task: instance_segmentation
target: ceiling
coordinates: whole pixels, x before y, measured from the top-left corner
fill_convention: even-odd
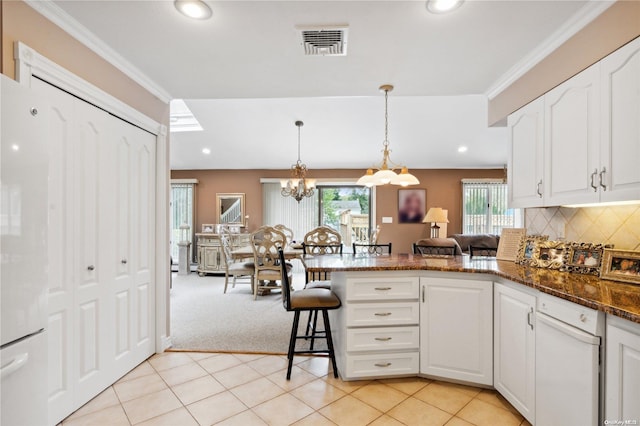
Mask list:
[[[383,99],[377,87],[386,82],[397,86],[390,96],[391,144],[393,158],[414,168],[453,167],[501,167],[506,161],[506,130],[486,128],[486,93],[491,86],[584,7],[586,1],[496,1],[468,0],[452,14],[435,15],[428,12],[423,1],[208,1],[214,16],[206,21],[191,20],[177,13],[171,0],[112,1],[54,1],[62,9],[173,97],[185,99],[205,131],[171,134],[171,168],[285,168],[295,161],[295,119],[303,119],[303,158],[310,168],[366,167],[379,158],[382,138]],[[349,27],[347,56],[305,57],[296,26],[345,24]],[[470,151],[460,156],[456,147],[467,144]],[[207,157],[200,152],[205,145],[214,151]]]

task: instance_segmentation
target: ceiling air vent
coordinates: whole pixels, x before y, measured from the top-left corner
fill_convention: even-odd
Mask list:
[[[305,55],[316,56],[345,56],[347,52],[347,42],[348,26],[324,26],[322,27],[312,27],[298,28],[302,38],[302,46],[304,47]]]

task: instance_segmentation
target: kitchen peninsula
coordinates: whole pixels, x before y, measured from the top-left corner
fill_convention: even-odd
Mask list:
[[[600,420],[614,418],[629,409],[629,402],[640,400],[640,395],[634,380],[622,382],[622,377],[636,377],[640,364],[636,356],[640,354],[640,287],[601,279],[597,277],[521,266],[512,262],[464,256],[435,258],[406,254],[388,256],[355,256],[351,255],[307,256],[302,260],[310,273],[331,272],[332,290],[342,299],[343,307],[330,313],[339,372],[343,380],[350,380],[417,375],[495,388],[534,425],[556,407],[548,407],[541,392],[548,380],[573,380],[571,367],[584,361],[585,368],[577,376],[590,378],[583,387],[589,390],[581,401],[556,396],[555,401],[571,410],[580,404]],[[560,349],[554,349],[556,343],[572,350],[573,341],[589,342],[590,355],[570,357]],[[551,358],[557,366],[543,363],[548,334],[564,340],[551,344]],[[570,330],[565,335],[548,331],[550,322]],[[603,369],[599,364],[603,358],[606,363]],[[574,330],[577,340],[570,337]]]

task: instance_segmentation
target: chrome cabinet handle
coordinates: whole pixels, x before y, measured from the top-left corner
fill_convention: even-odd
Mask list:
[[[591,181],[590,185],[594,190],[594,192],[597,192],[598,187],[595,185],[594,180],[597,175],[598,175],[598,171],[596,168],[593,173],[591,175]]]
[[[374,366],[379,367],[388,367],[392,365],[392,363],[388,362],[384,363],[375,363]]]
[[[425,303],[426,299],[425,293],[426,289],[424,288],[427,286],[423,285],[422,288],[422,302]]]
[[[385,291],[390,290],[393,288],[389,287],[376,287],[375,290],[380,291]]]
[[[373,315],[378,316],[389,316],[393,313],[389,312],[378,312],[380,313],[376,313]]]
[[[87,268],[88,271],[92,271],[96,269],[95,268],[94,265],[89,265]]]
[[[603,188],[603,192],[607,190],[607,187],[604,182],[605,181],[604,176],[605,172],[606,174],[606,169],[604,166],[599,174],[599,185]]]
[[[389,341],[393,339],[390,337],[376,337],[375,340],[378,341]]]
[[[542,199],[543,193],[541,191],[541,187],[543,182],[542,180],[543,179],[539,180],[536,186],[536,192],[540,199],[541,197]]]
[[[532,320],[533,312],[534,311],[533,308],[530,308],[530,310],[528,313],[527,320],[529,327],[530,325],[531,331],[534,328]]]
[[[127,264],[127,260],[126,259],[122,259],[121,262],[123,264]]]

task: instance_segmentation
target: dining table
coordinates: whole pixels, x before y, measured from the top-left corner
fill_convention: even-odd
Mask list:
[[[253,258],[254,254],[251,246],[244,246],[231,251],[232,257],[236,260],[249,258]],[[286,260],[297,259],[302,258],[304,253],[303,249],[300,247],[287,245],[283,251]]]

